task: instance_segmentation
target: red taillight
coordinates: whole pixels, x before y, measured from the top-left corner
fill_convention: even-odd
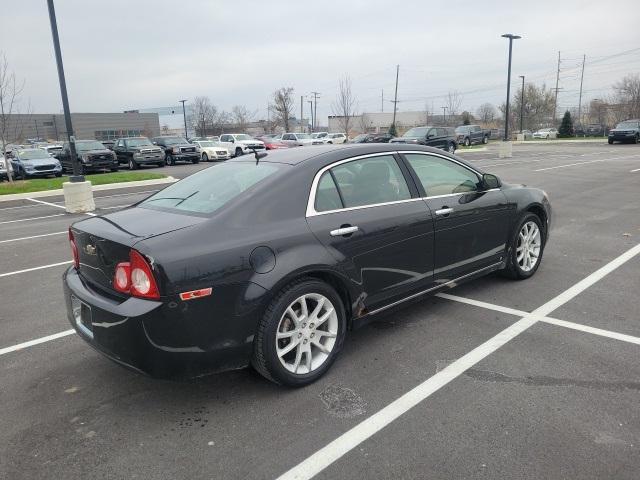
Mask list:
[[[122,262],[117,265],[114,275],[113,285],[116,290],[136,297],[152,299],[160,299],[159,291],[149,263],[138,251],[131,249],[129,262]]]
[[[69,227],[68,232],[69,241],[72,252],[74,267],[79,270],[80,261],[79,263],[79,255],[78,250],[71,227]]]

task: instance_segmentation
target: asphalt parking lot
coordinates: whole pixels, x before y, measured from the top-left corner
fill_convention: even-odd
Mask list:
[[[638,479],[640,462],[640,146],[599,143],[553,144],[515,145],[513,158],[499,160],[495,144],[486,151],[462,153],[462,157],[510,182],[542,187],[549,194],[554,210],[554,224],[541,267],[532,280],[517,282],[493,275],[392,312],[348,335],[344,350],[328,374],[306,389],[293,390],[274,386],[249,368],[185,382],[158,381],[132,373],[101,357],[69,330],[62,294],[61,275],[71,262],[66,233],[69,224],[87,216],[64,214],[61,197],[0,202],[0,445],[0,479],[81,478],[312,478],[487,478],[595,478]],[[96,192],[97,215],[122,208],[144,198],[159,187],[136,187]],[[180,178],[210,165],[174,166],[164,172]]]

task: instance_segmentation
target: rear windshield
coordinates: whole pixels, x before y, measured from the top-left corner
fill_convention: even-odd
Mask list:
[[[143,201],[139,206],[152,208],[203,214],[209,214],[218,210],[232,200],[278,171],[283,165],[279,164],[247,162],[237,163],[232,162],[212,166],[166,188]]]

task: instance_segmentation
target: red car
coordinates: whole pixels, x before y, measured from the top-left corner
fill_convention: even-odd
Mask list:
[[[279,149],[289,148],[290,147],[286,144],[277,139],[276,139],[269,137],[263,136],[265,137],[257,137],[258,140],[262,141],[265,145],[266,150],[270,150]]]

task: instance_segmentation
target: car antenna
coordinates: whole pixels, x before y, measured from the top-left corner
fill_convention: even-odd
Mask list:
[[[255,156],[256,161],[256,165],[258,165],[260,159],[266,157],[267,155],[267,153],[266,152],[262,152],[258,153],[257,149],[254,147],[249,147],[253,152]]]

